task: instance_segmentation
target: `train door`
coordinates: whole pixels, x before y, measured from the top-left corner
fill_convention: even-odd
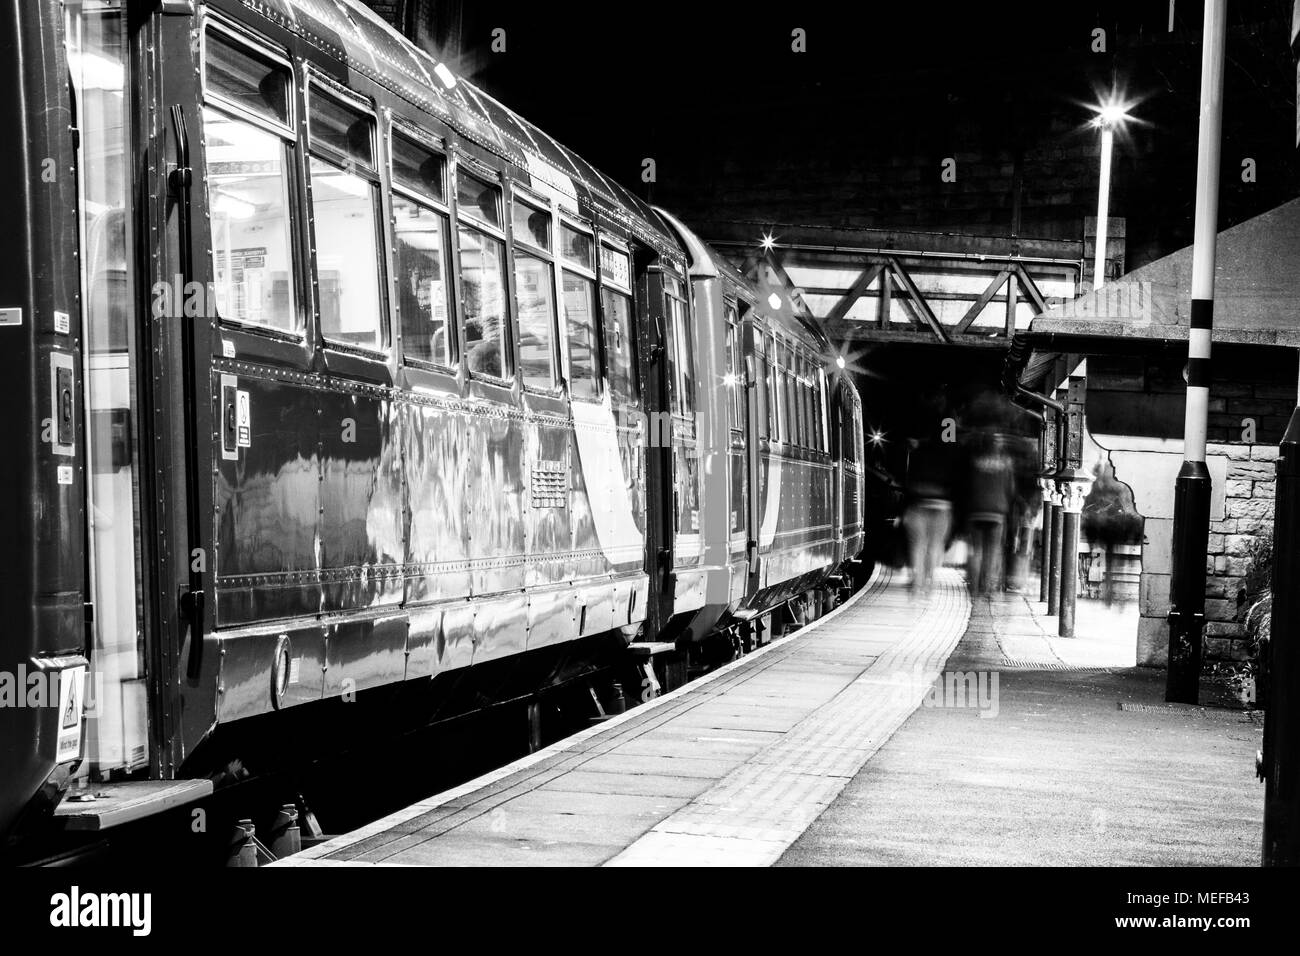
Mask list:
[[[671,414],[670,443],[674,519],[672,553],[673,574],[678,577],[703,563],[703,531],[700,520],[700,440],[697,419],[697,393],[695,351],[696,336],[688,298],[689,288],[683,277],[674,273],[666,273],[662,276],[666,337],[665,350]],[[686,584],[697,583],[692,595],[685,597],[674,591],[675,611],[696,610],[704,601],[702,577],[694,576]]]
[[[142,372],[147,362],[134,251],[138,224],[134,216],[132,146],[135,129],[130,25],[123,0],[70,0],[65,4],[67,56],[78,130],[77,175],[80,255],[86,457],[86,541],[88,620],[91,674],[85,702],[86,719],[82,769],[93,781],[131,775],[149,768],[150,718],[146,646],[148,578],[142,573],[148,516],[141,502],[152,500],[142,462]]]
[[[646,626],[646,636],[657,639],[671,617],[674,586],[673,568],[673,494],[670,401],[668,379],[666,314],[663,292],[663,279],[656,259],[643,253],[636,256],[634,262],[638,303],[642,401],[648,424],[645,481],[646,503],[646,570],[649,580]]]
[[[845,394],[837,376],[832,382],[830,409],[830,435],[833,466],[833,479],[832,500],[834,512],[834,531],[839,551],[836,557],[837,563],[842,562],[848,555],[844,553],[844,540],[845,508],[844,495],[845,467],[844,430],[843,426]]]
[[[769,340],[760,317],[751,311],[745,315],[742,327],[742,344],[745,370],[749,387],[747,391],[748,439],[746,452],[748,483],[748,537],[746,543],[748,574],[747,595],[754,596],[761,586],[761,522],[765,509],[766,483],[766,465],[763,459],[764,451],[769,448],[773,433],[775,395],[768,348]]]
[[[724,382],[727,389],[727,436],[730,500],[729,529],[729,562],[745,561],[748,568],[752,563],[748,542],[753,539],[750,509],[750,471],[747,444],[749,428],[748,386],[749,378],[742,350],[744,335],[737,304],[729,299],[724,302],[726,368]]]

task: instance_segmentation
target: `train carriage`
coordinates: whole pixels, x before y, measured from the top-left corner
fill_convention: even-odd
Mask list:
[[[814,588],[861,547],[839,517],[848,471],[834,418],[853,386],[825,378],[826,342],[790,312],[764,307],[752,285],[694,239],[540,131],[346,0],[71,1],[33,5],[12,0],[0,20],[6,67],[5,119],[27,136],[2,156],[14,188],[0,202],[9,219],[31,224],[5,236],[7,260],[19,266],[0,279],[0,364],[19,455],[0,483],[0,510],[14,541],[0,595],[10,619],[0,666],[39,673],[52,689],[48,707],[0,709],[0,832],[41,823],[71,782],[208,777],[235,759],[260,767],[321,745],[337,702],[357,700],[374,733],[386,728],[393,693],[417,695],[425,721],[529,695],[626,660],[628,641],[699,638]]]

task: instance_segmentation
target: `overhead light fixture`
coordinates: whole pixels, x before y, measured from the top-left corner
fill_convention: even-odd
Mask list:
[[[439,62],[434,69],[434,73],[448,90],[452,89],[456,86],[457,82],[455,77],[445,64]]]
[[[846,362],[843,356],[836,356],[836,364],[838,368],[842,370],[846,368]]]
[[[780,310],[783,304],[781,298],[777,293],[773,292],[769,296],[767,301],[770,307],[774,310]]]
[[[770,233],[764,233],[761,239],[760,244],[763,251],[770,252],[775,246],[776,238]]]

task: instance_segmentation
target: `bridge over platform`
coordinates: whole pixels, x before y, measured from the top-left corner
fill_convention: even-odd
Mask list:
[[[1082,290],[1085,243],[1072,241],[893,229],[842,229],[805,225],[746,222],[707,222],[695,224],[699,233],[752,277],[762,268],[770,269],[784,286],[796,288],[798,297],[835,343],[883,342],[1006,348],[1014,332],[1027,329],[1032,319],[1054,305],[1075,298]]]

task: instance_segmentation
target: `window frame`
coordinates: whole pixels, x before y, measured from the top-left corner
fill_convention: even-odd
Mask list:
[[[630,244],[620,238],[599,230],[596,235],[595,251],[598,288],[597,296],[603,376],[606,380],[606,390],[613,402],[612,375],[609,344],[606,338],[610,333],[610,325],[606,322],[603,293],[607,287],[614,294],[624,296],[628,304],[628,339],[632,355],[630,367],[632,391],[636,398],[626,407],[640,407],[642,403],[642,384],[638,365],[639,351],[636,339],[636,301],[633,286],[633,258]],[[628,279],[626,285],[620,285],[618,281],[606,278],[601,262],[602,252],[606,247],[625,258],[628,266]]]
[[[444,237],[444,267],[447,271],[445,282],[447,305],[447,327],[450,363],[445,364],[407,353],[397,296],[393,296],[389,311],[396,359],[404,366],[448,374],[457,374],[461,363],[461,350],[457,287],[458,255],[450,198],[450,157],[443,138],[427,132],[398,116],[389,115],[385,131],[386,149],[383,159],[388,185],[389,227],[394,283],[398,278],[395,273],[398,239],[396,225],[395,202],[400,199],[443,217],[446,230]],[[408,140],[414,145],[442,158],[442,201],[398,182],[393,175],[395,143],[399,136]]]
[[[767,353],[767,338],[761,317],[754,314],[754,318],[750,326],[751,347],[754,358],[755,382],[755,407],[754,430],[756,437],[759,433],[759,422],[763,431],[761,442],[766,443],[771,441],[768,385],[769,367]]]
[[[576,396],[573,392],[573,381],[569,343],[569,335],[567,310],[564,315],[564,365],[567,390],[570,400],[597,403],[603,400],[608,391],[605,379],[605,361],[602,325],[600,317],[601,310],[598,251],[599,241],[593,224],[560,211],[556,219],[555,243],[556,247],[555,259],[559,281],[556,290],[557,299],[563,301],[563,274],[567,271],[590,281],[592,290],[592,303],[593,341],[596,353],[593,357],[595,372],[596,394],[592,396]],[[580,266],[564,257],[562,249],[562,228],[567,227],[591,238],[595,260],[591,264],[592,268]]]
[[[785,402],[783,374],[780,368],[779,357],[777,349],[777,337],[774,329],[769,329],[764,336],[770,382],[768,407],[769,411],[769,440],[779,444],[784,443],[783,407]]]
[[[560,218],[553,202],[512,179],[503,212],[510,231],[509,254],[509,268],[517,339],[515,345],[515,370],[522,388],[529,393],[554,397],[562,396],[567,392],[568,380],[566,369],[567,349],[561,350],[561,280],[558,246]],[[551,276],[551,336],[552,384],[545,388],[529,384],[520,367],[522,356],[522,328],[516,291],[515,261],[518,251],[549,264]],[[514,228],[514,213],[516,202],[550,215],[550,250],[544,249],[532,242],[530,237],[520,238]]]
[[[204,124],[203,111],[210,109],[232,122],[245,123],[264,133],[275,136],[280,141],[285,187],[285,214],[289,260],[288,269],[293,328],[288,330],[258,323],[248,322],[218,314],[215,318],[219,329],[256,336],[270,341],[305,347],[309,345],[309,321],[312,317],[307,300],[313,297],[309,262],[303,261],[303,225],[300,220],[303,188],[299,166],[302,160],[298,129],[299,76],[288,54],[266,39],[209,11],[199,27],[199,81],[200,95],[198,118],[201,132]],[[213,34],[229,46],[268,60],[288,74],[288,120],[283,123],[248,109],[208,86],[208,42]],[[204,203],[210,217],[210,191],[207,178],[209,159],[207,142],[203,138]],[[211,225],[206,227],[207,239],[211,245]],[[215,262],[210,265],[215,278]]]
[[[306,64],[303,86],[304,104],[302,125],[306,149],[303,159],[303,174],[306,187],[307,227],[310,244],[310,276],[317,338],[321,348],[333,352],[386,361],[394,349],[394,332],[391,322],[390,284],[385,219],[387,185],[382,170],[379,113],[370,99],[330,79],[311,64]],[[327,337],[322,323],[318,255],[318,242],[312,178],[312,160],[319,160],[344,173],[366,180],[373,188],[371,196],[375,216],[376,288],[378,295],[379,344],[375,346],[336,341]],[[311,102],[318,86],[324,97],[357,112],[370,121],[371,155],[373,165],[365,166],[324,142],[316,142],[312,134]]]
[[[662,282],[664,297],[674,299],[681,308],[681,329],[677,328],[672,316],[665,307],[665,323],[673,326],[670,334],[673,351],[674,380],[671,384],[672,392],[670,405],[672,414],[681,418],[694,420],[698,412],[697,395],[691,394],[688,408],[682,399],[685,392],[685,366],[690,365],[690,380],[695,386],[694,346],[690,338],[690,327],[691,313],[689,307],[690,297],[689,279],[680,275],[674,271],[664,271],[664,280],[673,280],[678,291],[669,292],[669,281]]]
[[[743,439],[745,416],[744,402],[747,383],[747,376],[743,354],[742,340],[743,331],[739,300],[730,296],[724,296],[723,305],[724,337],[724,363],[733,379],[729,389],[728,401],[729,417],[728,427],[733,436],[739,435]]]
[[[798,410],[797,387],[794,374],[794,354],[793,343],[781,335],[777,340],[779,350],[778,365],[782,372],[783,400],[782,404],[783,420],[783,443],[791,448],[797,446],[797,430]]]
[[[417,201],[431,204],[450,214],[449,178],[451,161],[445,139],[420,127],[403,117],[387,111],[387,136],[386,171],[391,189]],[[442,198],[438,199],[399,182],[392,176],[394,152],[393,145],[398,137],[406,139],[416,146],[441,157],[443,161],[442,176]]]
[[[803,447],[809,451],[813,450],[813,360],[806,350],[800,350],[800,396],[803,400]]]
[[[818,410],[818,421],[817,436],[819,444],[819,450],[824,455],[829,455],[828,414],[829,403],[828,399],[827,378],[825,367],[819,362],[816,368],[816,399]]]
[[[506,184],[501,172],[477,160],[458,148],[453,148],[448,155],[450,162],[446,170],[448,199],[452,206],[452,230],[454,234],[454,264],[457,295],[458,359],[469,380],[501,388],[511,389],[518,377],[518,362],[515,345],[518,332],[515,318],[513,258],[507,218]],[[467,353],[468,339],[466,332],[465,297],[463,292],[461,228],[471,229],[502,244],[504,304],[502,337],[508,373],[499,377],[471,369]],[[477,216],[465,213],[459,200],[460,178],[462,174],[496,188],[502,224],[499,228]]]
[[[236,118],[248,120],[297,144],[299,79],[292,60],[287,53],[258,35],[209,12],[204,19],[200,32],[199,71],[200,98],[203,105],[216,105]],[[207,47],[210,37],[215,32],[229,45],[270,61],[287,72],[290,82],[288,90],[288,116],[285,123],[271,119],[227,98],[209,86],[207,66],[209,60]]]

